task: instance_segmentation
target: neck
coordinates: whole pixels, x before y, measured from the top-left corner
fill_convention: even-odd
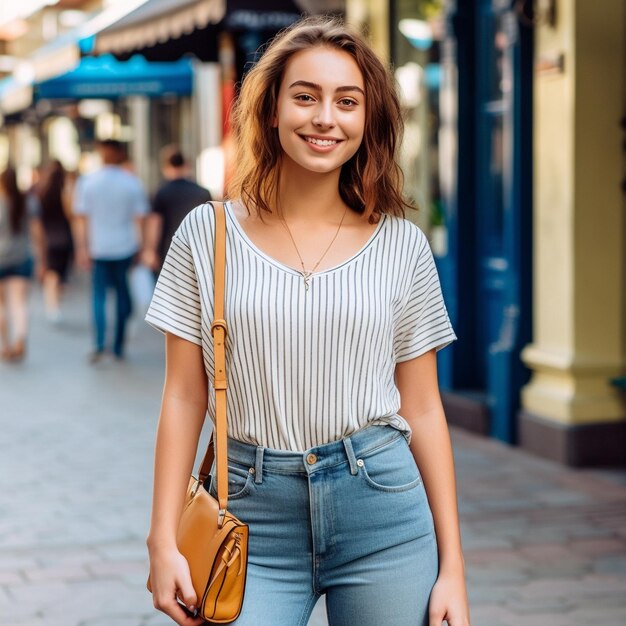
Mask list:
[[[339,169],[328,173],[314,173],[299,167],[289,159],[284,159],[281,170],[278,195],[279,213],[285,219],[291,222],[297,221],[310,223],[329,222],[337,223],[343,216],[346,206],[339,193]]]
[[[183,168],[178,169],[172,168],[171,169],[167,169],[163,172],[165,180],[175,180],[183,178],[186,178],[187,174],[187,169]]]

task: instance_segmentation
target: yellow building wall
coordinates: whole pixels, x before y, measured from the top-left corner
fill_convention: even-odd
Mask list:
[[[368,40],[379,57],[387,62],[390,58],[389,25],[389,9],[388,2],[383,2],[379,0],[346,0],[346,8],[345,13],[347,22],[358,28],[368,36]]]
[[[560,0],[557,4],[557,27],[541,26],[537,29],[534,116],[534,342],[523,351],[523,360],[533,371],[532,379],[522,392],[523,407],[530,413],[565,424],[575,424],[614,421],[626,419],[626,408],[622,397],[608,381],[624,372],[626,361],[624,351],[624,292],[626,272],[624,265],[624,202],[621,184],[624,168],[620,122],[625,113],[624,99],[626,72],[626,4],[621,0],[603,0],[601,11],[595,0]]]

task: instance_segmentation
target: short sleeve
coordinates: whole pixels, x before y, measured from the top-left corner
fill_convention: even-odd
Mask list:
[[[135,179],[133,187],[133,213],[137,216],[144,216],[149,212],[150,208],[148,199],[142,184],[139,179]]]
[[[198,345],[202,345],[201,330],[201,320],[202,316],[200,295],[192,252],[189,245],[184,239],[179,232],[174,237],[166,257],[148,310],[145,319],[150,325],[163,332],[169,332]]]
[[[442,295],[438,274],[430,247],[425,237],[423,237],[422,248],[418,257],[408,298],[395,326],[394,339],[394,352],[396,362],[402,362],[418,357],[434,348],[440,350],[454,341],[456,336],[450,322]]]

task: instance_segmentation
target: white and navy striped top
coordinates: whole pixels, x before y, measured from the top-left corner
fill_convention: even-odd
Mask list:
[[[226,344],[228,384],[228,435],[238,440],[277,449],[300,451],[344,437],[370,424],[388,424],[408,434],[409,426],[398,413],[400,398],[394,379],[395,365],[435,348],[441,349],[456,338],[447,315],[430,247],[422,230],[406,219],[384,215],[365,246],[356,254],[336,267],[313,274],[308,292],[300,273],[265,254],[250,240],[227,202],[227,245],[225,318],[229,329]],[[205,367],[210,382],[214,373],[211,327],[213,316],[213,270],[215,218],[212,206],[208,204],[193,209],[178,229],[164,263],[146,319],[151,325],[202,346]],[[208,412],[213,417],[216,403],[210,387]]]

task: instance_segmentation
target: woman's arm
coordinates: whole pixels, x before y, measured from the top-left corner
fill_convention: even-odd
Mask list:
[[[177,595],[189,608],[197,602],[191,583],[188,566],[176,547],[176,533],[207,407],[207,380],[200,346],[167,332],[166,337],[166,372],[161,411],[157,431],[154,468],[154,483],[151,525],[147,541],[151,564],[151,579],[154,605],[169,615],[179,624],[187,626],[201,624],[202,620],[189,618],[175,600]]]
[[[438,387],[435,349],[421,356],[398,364],[395,371],[397,385],[401,399],[400,415],[406,420],[412,429],[411,450],[421,473],[433,516],[440,560],[439,579],[431,597],[431,626],[441,626],[443,619],[447,619],[451,626],[464,626],[470,622],[465,585],[464,563],[461,545],[453,456],[449,433]]]
[[[158,246],[162,234],[163,224],[163,219],[161,215],[155,212],[152,212],[146,217],[144,229],[144,242],[142,256],[142,262],[148,267],[153,270],[158,270],[161,260],[158,255]]]

